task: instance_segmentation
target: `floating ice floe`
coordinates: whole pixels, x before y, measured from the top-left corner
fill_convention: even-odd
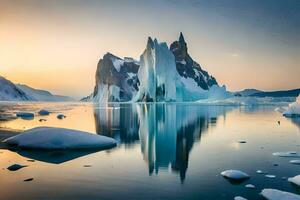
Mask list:
[[[263,189],[260,194],[265,198],[268,200],[300,200],[300,195],[298,195],[291,193],[275,189]]]
[[[39,111],[38,114],[42,116],[45,116],[50,114],[51,113],[47,110],[43,109]]]
[[[270,178],[276,178],[276,176],[274,175],[268,174],[266,175],[265,176],[265,177]]]
[[[24,119],[33,119],[34,118],[34,114],[33,113],[25,112],[20,112],[16,113],[16,116],[21,118]]]
[[[265,173],[261,170],[257,170],[256,173],[261,174]]]
[[[296,165],[300,165],[300,160],[290,160],[289,162]]]
[[[284,152],[277,152],[273,153],[274,156],[285,157],[300,157],[300,152],[292,151],[288,151]]]
[[[66,116],[62,114],[60,114],[56,116],[58,117],[56,118],[61,119],[66,118]]]
[[[255,185],[251,184],[248,184],[244,186],[247,188],[252,189],[256,188]]]
[[[289,106],[286,111],[283,112],[283,116],[288,117],[300,117],[300,95],[299,95],[296,100],[296,102],[289,104]]]
[[[290,178],[288,178],[288,181],[300,187],[300,175],[295,176]]]
[[[221,172],[221,174],[224,178],[225,177],[229,179],[236,180],[242,180],[250,178],[250,177],[247,173],[237,170],[228,170]]]
[[[248,200],[245,198],[240,196],[236,196],[235,198],[234,196],[234,200]]]
[[[10,145],[25,149],[42,149],[46,150],[59,149],[105,149],[114,147],[118,142],[112,138],[107,137],[94,134],[86,132],[75,130],[61,128],[43,127],[37,127],[39,128],[34,128],[24,132],[20,134],[9,138],[3,141],[7,144]]]

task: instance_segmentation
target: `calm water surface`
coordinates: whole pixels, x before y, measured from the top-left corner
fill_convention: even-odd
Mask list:
[[[282,158],[273,156],[272,152],[283,151],[300,151],[300,120],[283,118],[281,114],[274,111],[275,107],[248,107],[202,106],[195,104],[130,104],[112,105],[107,107],[89,104],[18,104],[0,105],[0,112],[13,113],[19,111],[31,111],[36,112],[41,108],[46,108],[53,112],[50,116],[42,117],[36,117],[32,120],[17,119],[8,121],[0,121],[0,128],[6,128],[23,130],[39,126],[48,126],[63,127],[93,132],[115,138],[120,142],[116,148],[107,151],[93,152],[56,152],[22,151],[14,152],[4,149],[0,150],[0,187],[1,199],[142,199],[232,199],[236,196],[242,196],[249,199],[261,199],[259,192],[264,188],[274,188],[300,194],[300,190],[282,178],[294,176],[300,174],[300,166],[290,164],[289,160],[294,158]],[[241,183],[232,183],[220,176],[220,172],[228,169],[238,169],[247,172],[252,178]],[[14,172],[8,171],[7,167],[14,163],[24,164],[29,166]],[[261,170],[277,176],[273,179],[267,178],[261,174],[257,174],[255,170]],[[58,113],[66,114],[67,118],[62,120],[55,118]],[[249,189],[244,186],[251,183],[255,185],[257,189]],[[39,122],[39,118],[46,118],[47,122]],[[30,182],[23,182],[29,178],[35,178]],[[242,140],[246,141],[245,145],[238,142]],[[27,161],[34,158],[35,162]]]

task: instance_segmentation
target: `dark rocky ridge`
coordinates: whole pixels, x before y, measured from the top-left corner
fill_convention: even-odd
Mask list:
[[[106,53],[103,57],[99,62],[97,66],[96,77],[96,84],[93,96],[95,97],[98,93],[98,88],[99,84],[105,84],[109,86],[112,85],[118,86],[120,89],[120,101],[128,101],[132,99],[133,92],[138,90],[138,86],[139,82],[137,75],[137,73],[140,65],[131,58],[124,58],[124,60],[110,53]],[[116,68],[114,61],[120,64],[119,72]]]
[[[177,70],[180,76],[187,78],[189,77],[190,78],[194,79],[197,83],[202,89],[207,90],[213,85],[219,85],[214,77],[209,75],[208,72],[203,70],[199,64],[192,59],[188,53],[188,49],[184,37],[182,33],[180,33],[180,35],[179,40],[174,42],[170,45],[170,49],[173,53],[175,57],[176,65]]]

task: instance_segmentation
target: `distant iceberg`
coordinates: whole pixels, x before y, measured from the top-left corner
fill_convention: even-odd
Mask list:
[[[299,95],[294,103],[289,104],[289,106],[286,110],[286,111],[283,112],[283,115],[287,117],[300,117],[300,95]]]

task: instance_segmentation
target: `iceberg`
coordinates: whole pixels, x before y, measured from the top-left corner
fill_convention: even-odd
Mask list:
[[[226,178],[234,180],[242,180],[250,178],[250,176],[244,172],[243,172],[239,170],[228,170],[221,172],[221,175],[225,177]]]
[[[300,196],[295,194],[279,190],[275,189],[263,189],[260,194],[265,198],[269,200],[300,200]]]
[[[300,175],[295,176],[290,178],[288,178],[288,181],[300,187]]]
[[[2,141],[10,146],[11,146],[23,149],[41,149],[45,150],[66,149],[105,149],[114,147],[118,143],[114,139],[107,137],[76,130],[60,128],[46,127],[37,127],[39,128],[34,128],[26,131],[18,135],[9,138]]]
[[[296,102],[289,104],[289,106],[285,112],[283,112],[283,116],[288,117],[300,117],[300,95],[299,95],[296,100]]]

